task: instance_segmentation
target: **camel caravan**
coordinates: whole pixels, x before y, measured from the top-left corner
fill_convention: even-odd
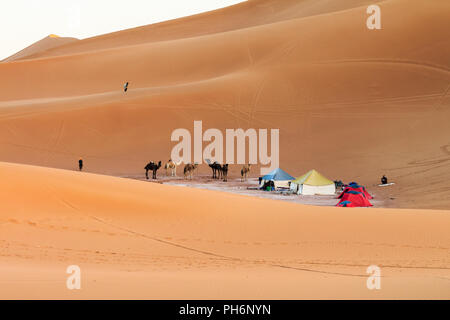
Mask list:
[[[229,165],[227,164],[222,165],[216,161],[212,162],[208,159],[206,159],[207,164],[212,170],[212,179],[217,180],[222,180],[227,183],[228,173],[228,169]],[[152,173],[152,179],[155,180],[157,179],[157,172],[161,167],[162,163],[160,160],[158,163],[151,161],[144,167],[145,171],[145,176],[148,181],[149,177],[149,171],[153,172]],[[177,163],[170,159],[164,166],[166,173],[166,177],[177,177],[176,170],[181,165],[181,161]],[[192,180],[195,171],[198,167],[197,163],[194,164],[188,163],[183,168],[184,179],[188,179]],[[251,164],[245,164],[241,170],[241,181],[246,181],[248,175],[250,171]]]
[[[268,191],[277,191],[293,193],[305,195],[330,195],[336,193],[336,183],[326,178],[315,170],[311,170],[305,174],[297,178],[292,176],[280,168],[278,168],[259,178],[259,185],[257,189]],[[212,172],[211,179],[216,180],[228,181],[229,164],[221,164],[216,161],[212,162],[210,159],[205,159],[206,164],[211,168]],[[157,171],[163,166],[161,161],[157,162],[151,161],[144,167],[145,171],[145,176],[148,181],[150,172],[152,172],[152,179],[157,180]],[[181,162],[175,162],[170,158],[164,166],[166,177],[177,177],[177,169],[181,164]],[[185,180],[192,180],[195,173],[198,167],[198,163],[189,163],[184,165],[183,174]],[[244,182],[248,180],[251,170],[252,164],[244,164],[239,172],[241,176],[240,181]]]

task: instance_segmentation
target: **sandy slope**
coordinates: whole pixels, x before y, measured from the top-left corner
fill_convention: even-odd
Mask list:
[[[382,0],[351,0],[341,1],[319,0],[250,0],[225,8],[188,17],[136,28],[120,31],[83,40],[77,43],[70,44],[45,52],[37,53],[34,57],[44,57],[77,53],[117,47],[162,41],[175,40],[217,34],[252,27],[259,26],[292,19],[317,15],[348,9],[379,2]]]
[[[192,128],[193,120],[203,120],[205,128],[215,127],[220,129],[242,127],[281,128],[281,166],[297,176],[314,167],[330,178],[359,181],[371,187],[383,173],[397,182],[397,186],[388,190],[386,197],[395,198],[399,207],[449,208],[449,174],[448,131],[449,107],[448,12],[450,4],[446,1],[433,2],[392,0],[381,3],[383,15],[383,31],[369,31],[365,26],[365,10],[364,1],[341,1],[341,7],[330,6],[330,1],[254,1],[207,14],[77,42],[68,46],[64,56],[0,64],[0,158],[5,161],[27,163],[71,169],[79,156],[84,156],[89,171],[116,174],[138,173],[149,159],[167,160],[173,145],[168,137],[175,128]],[[126,96],[120,91],[125,80],[131,82],[131,90]],[[252,12],[249,19],[242,19],[241,12]],[[224,26],[221,19],[230,21],[234,28]],[[205,27],[203,18],[217,23]],[[203,35],[200,30],[211,30]]]
[[[197,190],[90,174],[12,164],[1,163],[0,172],[2,209],[0,215],[0,298],[7,298],[225,298],[450,298],[450,236],[448,232],[450,216],[447,211],[321,208],[203,190]],[[65,289],[66,267],[75,264],[81,266],[83,279],[81,292],[73,292]],[[373,264],[382,267],[382,290],[375,292],[366,289],[366,268]]]
[[[27,59],[39,54],[42,54],[47,51],[63,45],[76,42],[79,39],[67,37],[60,37],[56,35],[50,35],[46,37],[27,47],[13,55],[1,61],[2,62],[9,62],[18,60]]]

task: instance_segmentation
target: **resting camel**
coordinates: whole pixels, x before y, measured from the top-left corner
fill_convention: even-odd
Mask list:
[[[179,163],[175,163],[172,159],[169,159],[169,160],[165,165],[164,169],[166,170],[166,176],[169,176],[169,169],[171,173],[170,175],[173,177],[177,176],[176,175],[176,168],[181,164],[181,160]]]
[[[252,164],[247,164],[246,166],[245,164],[241,170],[241,181],[246,181],[247,179],[247,177],[250,171],[251,165]]]
[[[157,171],[161,166],[161,161],[159,161],[157,165],[155,162],[151,161],[146,165],[144,169],[146,170],[146,179],[149,179],[148,172],[148,171],[152,171],[153,175],[152,176],[153,179],[156,179],[157,177],[156,175]]]
[[[196,164],[186,164],[184,168],[184,178],[187,179],[188,175],[191,180],[192,178],[192,176],[195,170],[198,166],[197,162]]]

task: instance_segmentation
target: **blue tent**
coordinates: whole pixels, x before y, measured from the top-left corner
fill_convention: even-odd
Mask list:
[[[275,183],[275,187],[289,187],[289,186],[288,182],[296,179],[281,169],[277,168],[268,174],[262,177],[262,182],[267,181],[274,181]]]

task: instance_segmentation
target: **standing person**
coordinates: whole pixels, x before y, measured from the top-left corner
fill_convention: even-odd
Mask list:
[[[126,82],[124,86],[124,92],[127,92],[128,88],[129,82]]]
[[[83,167],[83,160],[81,157],[78,162],[79,166],[79,171],[82,171]]]

